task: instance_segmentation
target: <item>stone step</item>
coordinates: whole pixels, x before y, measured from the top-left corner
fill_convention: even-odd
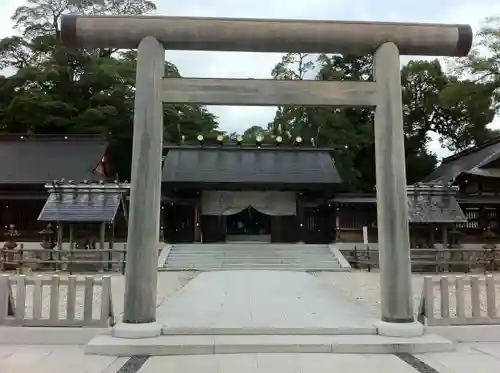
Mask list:
[[[229,244],[187,244],[173,245],[166,260],[164,267],[168,270],[199,270],[204,271],[234,269],[275,269],[282,270],[286,269],[303,271],[312,270],[335,270],[341,267],[337,259],[331,252],[327,245],[284,244],[227,243]]]
[[[165,269],[170,270],[201,270],[205,271],[226,270],[232,269],[235,270],[243,269],[248,270],[276,270],[274,269],[310,271],[319,270],[336,270],[343,269],[339,266],[329,265],[295,265],[285,264],[263,265],[250,265],[252,266],[244,265],[238,265],[216,264],[211,265],[180,265],[176,266],[174,265],[164,267]]]
[[[249,250],[241,251],[235,250],[219,251],[211,250],[199,251],[181,250],[177,249],[173,249],[169,252],[173,254],[178,253],[184,253],[202,255],[209,253],[214,254],[222,254],[220,255],[229,254],[236,254],[240,255],[259,254],[267,255],[271,254],[282,255],[307,254],[312,255],[317,254],[321,255],[330,254],[330,251],[313,251],[305,250],[301,251],[297,250],[289,251],[264,250]]]
[[[267,268],[244,268],[246,267],[238,268],[227,268],[223,267],[219,268],[215,267],[203,268],[186,268],[162,268],[161,271],[170,272],[181,272],[185,271],[206,272],[212,272],[231,271],[235,270],[242,271],[252,271],[257,269],[259,270],[263,269],[275,271],[298,272],[344,272],[347,270],[340,268],[330,268],[332,267],[324,268],[319,268],[309,267],[305,268],[295,267],[285,267],[275,268],[271,267]]]
[[[279,248],[300,247],[306,246],[311,247],[326,247],[329,245],[323,244],[304,244],[292,243],[288,244],[284,243],[254,243],[256,242],[248,243],[238,243],[235,242],[231,243],[209,243],[183,244],[179,243],[174,245],[177,247],[241,247],[262,246],[266,246]]]
[[[262,248],[246,248],[230,249],[232,248],[226,249],[218,249],[220,250],[210,248],[204,249],[178,248],[174,246],[171,250],[182,252],[192,252],[197,253],[214,252],[214,253],[218,252],[222,253],[227,252],[238,252],[242,253],[249,252],[280,252],[284,253],[305,252],[312,252],[310,253],[316,252],[327,253],[331,251],[327,248],[304,248],[284,249]]]
[[[176,261],[180,260],[187,261],[193,260],[194,261],[200,260],[219,261],[223,261],[228,260],[232,261],[259,260],[281,260],[318,261],[322,260],[329,261],[337,261],[336,257],[330,256],[269,256],[257,256],[253,257],[247,256],[220,256],[200,255],[195,256],[169,256],[168,259],[170,261]]]
[[[182,264],[186,264],[191,263],[199,265],[205,264],[208,265],[213,265],[218,263],[227,264],[243,264],[247,265],[256,264],[299,264],[303,265],[318,264],[323,264],[327,265],[334,264],[338,265],[340,263],[335,260],[320,260],[316,261],[306,260],[243,260],[219,260],[201,259],[198,260],[183,260],[175,261],[173,260],[168,262],[169,265]]]
[[[203,251],[194,251],[173,249],[169,251],[171,255],[176,254],[181,254],[204,255],[208,254],[219,255],[227,255],[231,254],[236,255],[295,255],[331,255],[331,251],[301,251],[297,250],[291,251],[285,251],[263,250],[251,250],[239,251],[235,250],[221,251],[213,251],[209,250]]]
[[[305,247],[297,248],[299,247],[285,248],[276,248],[264,246],[264,247],[260,246],[254,247],[240,247],[232,248],[234,247],[222,248],[215,248],[205,247],[207,248],[199,247],[180,247],[174,246],[175,249],[185,251],[192,251],[201,252],[212,251],[216,252],[235,251],[282,251],[286,252],[305,251],[303,250],[312,251],[322,251],[326,252],[331,250],[326,247]]]
[[[179,248],[174,246],[171,250],[182,252],[186,252],[201,253],[212,252],[216,253],[233,252],[243,253],[250,252],[275,252],[284,253],[307,252],[313,252],[328,253],[331,251],[327,248],[307,248],[279,249],[263,247],[247,248],[229,248],[225,249],[199,248]]]
[[[231,252],[223,253],[213,253],[209,252],[205,253],[200,253],[178,252],[174,251],[169,253],[169,257],[180,257],[184,256],[189,257],[207,257],[205,256],[219,257],[223,258],[224,257],[309,257],[313,258],[324,257],[333,257],[333,254],[329,253],[290,253],[286,254],[272,253],[264,253],[260,252],[250,253],[229,253]]]
[[[86,347],[85,352],[89,354],[94,354],[116,356],[151,355],[155,356],[180,355],[237,354],[260,353],[333,353],[356,354],[383,354],[406,353],[413,354],[435,352],[447,352],[455,350],[455,345],[450,341],[436,335],[428,334],[421,337],[412,338],[392,337],[385,337],[377,335],[214,335],[164,335],[153,338],[130,339],[124,338],[116,338],[110,335],[101,335],[94,338]]]
[[[256,265],[252,265],[222,264],[219,263],[211,265],[198,265],[194,264],[190,265],[177,265],[179,266],[171,265],[164,267],[170,270],[176,269],[177,270],[187,269],[185,270],[192,270],[194,269],[206,271],[210,270],[231,269],[237,270],[238,269],[250,269],[254,270],[259,269],[265,269],[269,270],[278,269],[291,269],[289,270],[295,269],[303,271],[310,271],[322,269],[333,269],[331,270],[342,269],[340,266],[330,265],[318,265],[314,264],[306,265],[280,264]]]
[[[210,257],[210,259],[223,260],[229,259],[230,260],[235,260],[256,259],[254,260],[263,259],[265,260],[270,259],[278,259],[285,260],[289,259],[308,260],[306,259],[315,260],[320,260],[324,258],[328,258],[332,260],[336,258],[326,256],[314,255],[291,255],[287,256],[271,255],[266,256],[260,255],[251,256],[251,255],[240,256],[236,255],[217,255],[199,254],[195,255],[185,254],[175,254],[169,256],[169,260],[194,260],[205,257]]]
[[[339,262],[334,260],[330,261],[326,260],[311,261],[303,260],[248,260],[244,261],[240,260],[219,260],[199,259],[201,260],[183,261],[168,261],[166,265],[171,265],[180,264],[184,265],[188,264],[205,265],[228,264],[240,264],[250,266],[252,265],[271,264],[308,265],[314,264],[317,265],[321,264],[328,265],[339,265]]]
[[[240,261],[236,260],[232,261],[219,261],[201,260],[196,261],[171,261],[166,264],[169,265],[207,265],[243,265],[247,266],[258,265],[274,265],[272,264],[295,265],[339,265],[339,262],[335,261]]]

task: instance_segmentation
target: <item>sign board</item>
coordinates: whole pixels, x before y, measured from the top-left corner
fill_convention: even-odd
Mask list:
[[[363,243],[366,245],[368,245],[368,230],[367,226],[363,226],[362,228],[363,234]]]

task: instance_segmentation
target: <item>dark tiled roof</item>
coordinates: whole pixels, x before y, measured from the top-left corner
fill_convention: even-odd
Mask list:
[[[409,222],[412,223],[451,223],[468,222],[463,212],[454,196],[432,195],[409,195],[408,200]]]
[[[267,148],[196,148],[176,148],[169,150],[164,163],[162,178],[163,182],[174,183],[248,184],[280,184],[311,185],[341,183],[341,179],[329,152],[321,149]]]
[[[58,221],[65,222],[109,222],[113,221],[117,212],[120,202],[121,193],[114,192],[94,192],[62,193],[53,192],[49,196],[37,220],[54,222]]]
[[[435,171],[426,177],[425,181],[445,182],[454,182],[459,175],[464,173],[490,177],[500,177],[500,170],[487,167],[488,164],[500,158],[500,137],[498,137],[475,147],[468,149],[449,157],[445,158]]]
[[[62,179],[80,181],[87,180],[91,181],[99,179],[94,171],[101,161],[108,145],[105,140],[94,138],[70,138],[66,140],[62,137],[54,138],[37,137],[24,139],[19,137],[15,139],[0,136],[0,183],[7,184],[41,184]]]
[[[467,220],[454,195],[433,194],[416,194],[410,190],[407,199],[408,203],[409,223],[453,223],[466,222]],[[376,203],[376,195],[362,195],[340,194],[330,200],[331,202],[342,203]]]

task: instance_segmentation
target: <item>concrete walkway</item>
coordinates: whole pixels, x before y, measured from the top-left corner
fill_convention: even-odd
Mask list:
[[[307,273],[299,272],[256,270],[239,271],[203,272],[174,294],[158,308],[157,319],[165,324],[164,334],[195,334],[199,335],[230,334],[264,334],[268,335],[285,334],[359,334],[376,334],[375,324],[379,318],[366,307],[347,297],[328,284]]]
[[[118,357],[84,355],[82,347],[65,347],[0,345],[0,373],[128,373],[277,373],[315,373],[348,372],[373,373],[465,373],[477,372],[484,373],[496,373],[500,371],[500,343],[460,345],[456,352],[418,355],[414,356],[334,354],[253,354],[181,356],[116,358]]]

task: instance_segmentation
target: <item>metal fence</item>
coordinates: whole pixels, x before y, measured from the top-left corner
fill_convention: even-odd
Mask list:
[[[1,275],[0,280],[0,325],[9,326],[44,326],[85,327],[99,327],[104,328],[114,324],[114,319],[111,288],[111,276],[98,277],[88,276],[81,278],[70,276],[63,278],[56,276],[47,277],[39,276],[34,277]]]
[[[497,302],[498,294],[497,287],[500,283],[500,280],[491,275],[484,276],[459,276],[455,277],[441,276],[436,278],[429,276],[425,276],[421,300],[419,308],[419,321],[430,326],[473,325],[483,325],[500,324],[500,317]]]

